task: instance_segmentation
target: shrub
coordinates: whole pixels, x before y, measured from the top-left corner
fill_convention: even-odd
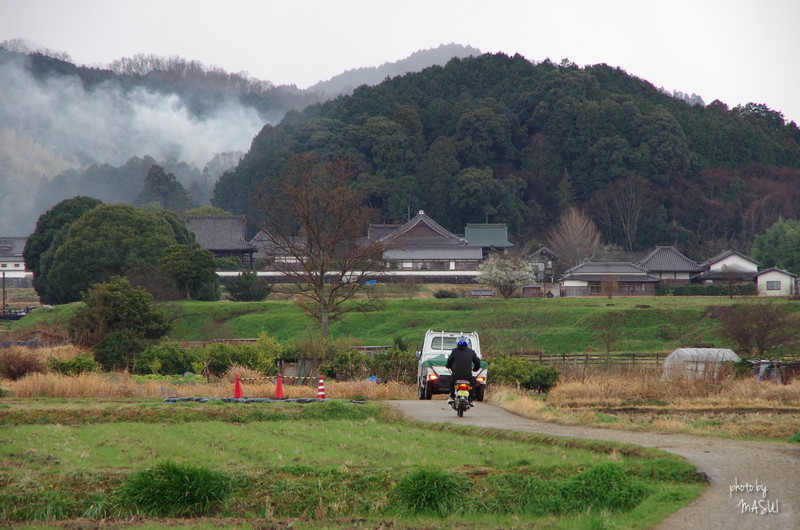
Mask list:
[[[555,368],[547,366],[533,365],[531,369],[530,377],[522,382],[522,387],[529,390],[533,390],[539,393],[548,393],[557,383],[559,379],[559,373]]]
[[[656,294],[670,294],[676,296],[727,296],[732,294],[734,296],[751,296],[756,294],[755,283],[744,283],[730,286],[726,284],[711,284],[707,285],[699,284],[687,284],[673,287],[668,291],[657,292]]]
[[[177,343],[165,343],[147,347],[138,357],[135,362],[133,372],[136,374],[159,374],[166,375],[181,374],[194,371],[194,364],[199,358],[196,350],[183,348]]]
[[[240,275],[230,279],[226,284],[230,298],[235,301],[263,301],[270,293],[272,288],[263,278],[259,278],[256,272],[252,271],[243,271]]]
[[[386,351],[370,355],[349,348],[336,352],[332,359],[322,364],[319,372],[327,378],[343,381],[363,380],[373,375],[383,382],[394,381],[405,383],[411,383],[415,381],[418,361],[415,355],[411,352],[392,347]]]
[[[70,338],[76,345],[93,349],[96,359],[107,370],[131,368],[136,355],[149,344],[166,334],[169,328],[165,315],[154,303],[152,295],[141,289],[133,287],[127,279],[113,276],[109,282],[95,284],[84,296],[84,305],[78,308],[69,325]]]
[[[95,361],[94,356],[84,352],[72,359],[61,360],[55,357],[50,357],[47,362],[49,370],[65,375],[77,375],[88,372],[97,372],[101,370],[101,365]]]
[[[232,491],[232,481],[227,475],[213,470],[167,461],[145,470],[133,474],[121,487],[118,493],[120,503],[131,510],[158,517],[177,517],[210,515],[224,503]]]
[[[242,266],[241,260],[239,258],[231,257],[218,257],[214,259],[216,269],[221,270],[232,271],[241,270]]]
[[[619,511],[629,510],[636,506],[645,498],[646,490],[642,485],[628,477],[623,466],[614,462],[602,462],[585,471],[574,475],[564,482],[562,491],[567,504],[567,512],[584,512],[590,509],[594,511],[602,510]]]
[[[403,507],[413,514],[421,514],[445,516],[453,512],[459,505],[464,498],[466,480],[458,475],[435,469],[420,469],[407,475],[398,483],[396,491]]]
[[[332,359],[322,364],[320,368],[320,372],[324,377],[341,381],[359,380],[364,379],[371,375],[367,355],[355,350],[350,350],[337,353]]]
[[[213,375],[221,375],[227,372],[232,365],[240,365],[246,367],[264,374],[277,374],[277,368],[274,363],[270,363],[270,359],[263,355],[255,345],[234,346],[226,344],[212,344],[202,349],[201,355],[205,355],[206,350],[210,359],[209,370]]]
[[[193,287],[191,293],[192,299],[199,301],[218,301],[221,297],[221,292],[219,282],[216,277],[210,281],[204,282]]]
[[[790,437],[788,441],[794,443],[800,443],[800,431],[799,431],[796,433],[791,437]]]
[[[531,371],[533,366],[531,362],[519,357],[502,354],[504,355],[492,356],[490,364],[490,376],[493,382],[504,384],[517,385],[529,380],[531,376]]]
[[[7,379],[16,380],[21,378],[30,373],[44,373],[44,366],[41,360],[33,351],[26,347],[15,346],[15,347],[0,349],[0,375]]]
[[[742,358],[733,364],[734,372],[734,376],[738,378],[749,377],[753,375],[753,366],[746,358]]]
[[[444,289],[440,289],[435,291],[433,295],[436,298],[442,299],[451,298],[457,298],[460,296],[456,292],[449,290]]]
[[[414,383],[417,375],[418,360],[413,352],[394,346],[386,351],[370,356],[368,364],[371,370],[371,375],[374,375],[384,382],[393,381],[404,383]]]

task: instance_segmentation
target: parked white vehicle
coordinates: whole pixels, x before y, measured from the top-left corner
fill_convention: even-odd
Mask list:
[[[488,364],[482,358],[479,336],[476,332],[450,331],[441,331],[427,330],[421,350],[416,352],[419,360],[418,367],[418,399],[431,399],[433,394],[449,394],[451,373],[446,367],[446,361],[452,349],[456,347],[457,341],[460,337],[464,337],[467,341],[470,348],[474,350],[481,361],[481,370],[472,373],[476,384],[474,394],[477,401],[483,401],[487,383]]]

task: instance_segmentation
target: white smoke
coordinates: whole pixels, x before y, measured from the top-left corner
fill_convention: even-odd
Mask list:
[[[103,82],[88,89],[74,76],[47,76],[37,80],[24,68],[21,61],[11,61],[0,65],[0,209],[1,235],[27,235],[32,231],[40,212],[30,210],[41,184],[67,169],[82,169],[91,164],[123,165],[130,157],[149,155],[158,160],[186,161],[202,169],[218,152],[247,151],[253,138],[267,121],[253,108],[244,106],[233,95],[205,107],[206,113],[198,118],[178,95],[157,93],[143,88],[124,90],[114,81]],[[53,197],[52,204],[66,197]]]

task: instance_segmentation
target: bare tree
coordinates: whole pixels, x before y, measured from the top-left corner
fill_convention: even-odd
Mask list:
[[[355,188],[355,172],[346,159],[320,161],[317,157],[309,155],[296,155],[284,177],[284,184],[278,192],[261,195],[259,206],[264,216],[267,240],[276,256],[272,267],[283,273],[295,288],[301,298],[299,305],[319,322],[321,337],[328,339],[329,325],[343,314],[369,304],[372,299],[357,296],[383,266],[382,256],[386,245],[378,241],[363,241],[370,219],[371,211],[365,206],[363,193]]]
[[[606,366],[609,366],[611,361],[611,350],[617,343],[621,337],[623,326],[627,318],[624,312],[620,311],[614,311],[612,312],[606,312],[597,314],[592,320],[591,327],[594,332],[594,338],[603,345],[606,353]]]
[[[740,356],[766,356],[770,350],[780,346],[793,344],[800,337],[799,317],[791,312],[789,306],[770,301],[752,301],[733,305],[721,315],[721,334],[738,345]]]
[[[607,276],[602,279],[601,284],[601,289],[603,293],[608,299],[612,299],[617,293],[619,288],[619,284],[618,280],[616,276]]]
[[[570,207],[561,217],[557,225],[551,231],[547,238],[549,247],[558,255],[560,264],[567,268],[580,264],[584,258],[590,257],[600,246],[600,233],[595,224],[588,216],[575,207]]]
[[[628,250],[632,251],[649,190],[649,184],[647,180],[637,175],[630,175],[626,179],[617,182],[611,194],[612,206],[622,230]]]
[[[626,177],[614,181],[604,190],[597,193],[593,201],[593,212],[604,231],[607,239],[611,241],[619,229],[626,247],[629,251],[633,249],[644,212],[649,200],[650,190],[650,185],[647,180],[636,174],[631,174]]]

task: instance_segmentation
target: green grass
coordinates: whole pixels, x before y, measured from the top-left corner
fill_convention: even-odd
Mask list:
[[[725,344],[718,334],[719,321],[708,317],[712,306],[728,305],[740,301],[722,297],[650,297],[630,298],[490,299],[383,299],[374,311],[348,313],[331,327],[332,338],[351,337],[368,345],[391,344],[398,337],[414,347],[418,346],[427,329],[478,330],[485,350],[499,352],[508,351],[525,352],[539,350],[554,354],[604,350],[592,328],[593,319],[605,312],[621,312],[625,315],[612,351],[625,352],[668,352],[676,347],[699,342],[711,342],[722,348]],[[264,330],[282,341],[301,341],[317,335],[317,324],[293,303],[284,301],[250,302],[187,302],[169,302],[163,306],[174,326],[168,340],[207,340],[217,338],[253,338]],[[22,329],[46,322],[63,323],[74,308],[74,304],[50,310],[38,310],[15,324],[12,329]]]
[[[218,517],[292,521],[297,528],[351,527],[354,520],[363,520],[375,527],[382,519],[396,521],[399,528],[446,528],[463,520],[489,528],[544,524],[561,528],[581,527],[587,523],[620,528],[648,528],[701,493],[704,485],[684,460],[657,450],[619,444],[548,437],[535,434],[398,421],[379,405],[331,401],[307,404],[175,405],[128,401],[107,402],[101,407],[84,400],[36,400],[35,407],[13,401],[10,409],[47,411],[50,423],[30,425],[22,421],[6,421],[0,433],[0,520],[23,522],[52,521],[75,518],[121,520],[136,514],[167,515],[209,514]],[[100,409],[112,411],[105,422],[81,423],[69,414],[75,411],[96,411]],[[554,491],[551,503],[531,502],[531,491]],[[161,421],[120,421],[140,409]],[[206,411],[215,416],[220,409],[224,414],[198,420],[185,411]],[[273,411],[270,421],[254,420],[264,408]],[[160,498],[192,499],[186,504],[159,502]]]

